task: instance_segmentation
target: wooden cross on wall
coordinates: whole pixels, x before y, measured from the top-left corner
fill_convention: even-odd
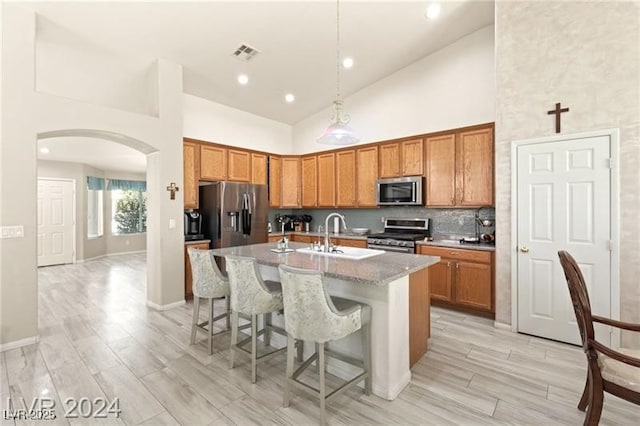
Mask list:
[[[564,112],[568,112],[570,108],[561,108],[561,103],[556,103],[555,105],[555,109],[553,110],[547,111],[547,115],[551,115],[555,114],[555,131],[556,133],[560,133],[561,129],[561,118],[560,114]]]
[[[175,192],[179,191],[179,187],[174,183],[176,182],[171,182],[169,186],[166,187],[166,190],[170,192],[170,198],[171,200],[175,200]]]

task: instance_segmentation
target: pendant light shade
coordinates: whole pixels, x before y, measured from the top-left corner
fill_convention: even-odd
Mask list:
[[[335,108],[335,112],[330,119],[332,122],[324,132],[317,140],[317,143],[333,145],[349,145],[359,142],[359,138],[357,138],[353,129],[349,125],[350,119],[349,115],[341,115],[343,104],[340,92],[340,5],[339,0],[337,0],[337,19],[336,67],[337,72],[336,85],[336,98],[333,103]]]

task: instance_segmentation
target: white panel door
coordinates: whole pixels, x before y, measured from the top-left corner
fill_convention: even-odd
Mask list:
[[[74,183],[70,181],[38,179],[37,226],[37,242],[38,266],[44,266],[69,263],[73,263],[74,239],[74,215],[73,211],[74,201]]]
[[[611,252],[609,247],[611,215],[611,194],[610,143],[609,135],[517,146],[517,206],[517,229],[518,331],[569,343],[580,344],[580,337],[566,281],[557,254],[558,250],[567,250],[578,262],[586,281],[594,314],[609,317],[611,312]],[[604,343],[611,342],[607,328],[596,329],[597,336]]]

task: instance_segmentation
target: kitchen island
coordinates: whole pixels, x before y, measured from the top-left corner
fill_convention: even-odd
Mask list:
[[[411,380],[410,367],[426,352],[429,333],[429,317],[430,307],[427,268],[439,261],[440,257],[386,252],[358,260],[318,253],[303,253],[294,250],[308,247],[308,244],[290,243],[291,253],[274,253],[275,243],[216,249],[212,252],[217,256],[241,256],[255,258],[265,279],[279,280],[278,265],[283,264],[295,267],[314,270],[324,273],[326,286],[330,294],[363,302],[372,307],[372,388],[374,394],[392,401]],[[357,333],[340,341],[331,343],[332,348],[355,357],[361,357],[360,337]],[[328,363],[327,371],[346,379],[354,376],[355,370],[338,361]],[[313,350],[312,345],[305,345],[305,358]],[[279,342],[274,334],[272,341],[278,345],[285,345],[284,339]],[[273,322],[283,324],[283,318],[275,315]]]

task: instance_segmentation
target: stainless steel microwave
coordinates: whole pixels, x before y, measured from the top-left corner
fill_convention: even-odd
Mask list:
[[[423,189],[424,177],[420,176],[380,179],[377,182],[377,205],[383,206],[388,205],[424,205]]]

